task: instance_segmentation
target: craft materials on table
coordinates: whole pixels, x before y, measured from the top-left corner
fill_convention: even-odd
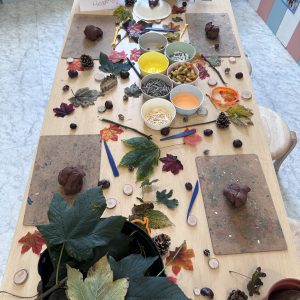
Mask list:
[[[85,174],[82,189],[83,191],[89,188],[96,186],[98,181],[100,171],[101,145],[99,135],[61,135],[57,136],[41,136],[35,160],[28,196],[32,201],[27,201],[26,206],[23,224],[28,225],[44,224],[48,222],[47,212],[53,193],[59,191],[70,204],[73,200],[73,196],[66,196],[63,188],[58,182],[58,176],[60,171],[65,167],[73,167],[80,166],[83,170]]]
[[[231,254],[283,250],[287,249],[286,243],[276,212],[271,195],[258,158],[255,154],[245,154],[243,155],[210,156],[196,157],[196,162],[205,209],[214,252],[216,254]],[[248,194],[246,204],[238,207],[226,199],[224,195],[227,186],[234,183],[248,185],[251,190]],[[239,194],[233,190],[231,193],[239,197]]]
[[[207,57],[217,55],[223,57],[235,57],[233,56],[239,57],[240,53],[238,45],[232,29],[232,26],[228,14],[222,13],[186,13],[186,21],[189,25],[188,33],[190,43],[202,54]],[[205,30],[206,24],[212,22],[215,26],[219,26],[219,33],[217,38],[212,40],[207,38]],[[215,48],[215,44],[219,44],[219,47]]]
[[[99,59],[99,55],[100,51],[106,53],[110,53],[112,49],[112,44],[116,26],[115,23],[115,18],[111,15],[103,15],[100,17],[97,15],[79,14],[75,14],[72,20],[68,34],[62,54],[61,58],[79,58],[83,54],[89,54],[94,60]],[[98,38],[93,41],[87,38],[84,33],[85,29],[87,25],[92,25],[95,27],[100,28],[103,33],[101,37]]]
[[[162,97],[168,95],[170,92],[172,87],[172,83],[170,81],[169,85],[166,81],[166,80],[167,79],[163,80],[158,77],[158,78],[153,77],[153,79],[150,79],[145,82],[141,84],[141,88],[143,92],[144,93],[152,97]],[[155,76],[153,75],[147,75],[150,76]],[[160,75],[163,76],[165,75]]]
[[[197,79],[199,74],[199,70],[191,63],[187,62],[176,62],[178,63],[173,63],[168,69],[167,73],[170,78],[170,79],[174,81],[175,85],[182,84],[194,84]]]

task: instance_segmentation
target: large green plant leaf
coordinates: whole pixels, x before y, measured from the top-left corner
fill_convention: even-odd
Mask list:
[[[83,281],[83,276],[81,272],[68,266],[67,295],[70,300],[124,300],[127,292],[128,286],[128,280],[124,278],[113,281],[113,272],[112,272],[106,256],[103,256],[94,266],[94,267],[89,270],[87,278]]]
[[[137,278],[130,281],[128,292],[125,299],[128,300],[153,300],[157,299],[162,300],[185,300],[190,299],[186,297],[186,296],[178,286],[169,279],[165,277],[140,277],[142,278]]]
[[[154,262],[157,258],[158,257],[143,257],[142,255],[138,254],[132,254],[117,262],[113,257],[109,257],[109,262],[111,267],[113,271],[115,281],[117,279],[118,279],[126,277],[126,278],[133,279],[142,277],[146,274],[145,273]]]
[[[158,161],[160,156],[160,151],[157,145],[151,141],[146,138],[142,137],[132,138],[127,140],[123,140],[124,144],[133,149],[133,150],[124,155],[120,163],[120,166],[133,166],[137,168],[137,181],[142,181],[150,177],[153,172],[155,166],[158,165]]]
[[[157,191],[156,194],[156,198],[158,202],[163,204],[167,206],[167,207],[172,209],[178,206],[178,200],[174,198],[172,200],[171,198],[173,194],[173,190],[171,190],[167,193],[166,189],[162,191]]]
[[[100,65],[99,69],[104,72],[106,73],[110,73],[118,75],[121,71],[129,71],[131,67],[129,64],[129,63],[121,61],[116,63],[114,63],[108,59],[108,56],[102,52],[101,51],[99,59]]]
[[[91,90],[90,88],[86,87],[85,88],[81,88],[76,91],[73,97],[69,98],[69,101],[75,105],[77,107],[81,106],[84,107],[91,105],[94,105],[94,103],[97,99],[98,97],[102,95],[101,92],[100,92],[96,90]]]
[[[123,227],[125,221],[125,217],[117,216],[112,217],[99,221],[101,216],[106,207],[106,201],[100,188],[94,188],[77,195],[73,206],[69,208],[63,198],[59,194],[55,194],[49,208],[48,214],[49,224],[43,225],[37,225],[37,227],[47,242],[48,246],[64,244],[64,247],[68,255],[79,261],[86,260],[92,257],[94,247],[107,245]]]

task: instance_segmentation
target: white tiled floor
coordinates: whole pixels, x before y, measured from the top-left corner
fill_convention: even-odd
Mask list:
[[[4,270],[20,206],[35,148],[37,144],[46,104],[61,48],[67,20],[72,4],[72,0],[4,0],[4,4],[0,6],[0,50],[1,56],[0,79],[0,195],[0,280]],[[243,45],[251,60],[253,67],[253,80],[258,102],[278,112],[287,122],[293,130],[297,131],[300,138],[299,96],[300,84],[300,68],[293,60],[276,38],[245,0],[232,0]],[[297,147],[284,164],[279,174],[279,178],[287,210],[290,216],[300,220],[300,201],[298,201],[300,176],[300,151]]]

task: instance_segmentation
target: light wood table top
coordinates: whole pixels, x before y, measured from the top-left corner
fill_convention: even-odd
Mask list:
[[[247,279],[234,275],[230,275],[228,271],[233,270],[249,276],[258,265],[268,274],[261,291],[263,296],[272,284],[281,278],[290,277],[300,278],[300,270],[277,178],[274,170],[255,99],[253,94],[253,99],[245,104],[255,112],[253,118],[254,126],[243,128],[231,125],[229,130],[217,130],[214,123],[207,126],[197,127],[198,133],[207,128],[212,128],[214,132],[213,138],[203,140],[195,148],[187,145],[179,145],[162,149],[161,156],[171,153],[178,156],[185,169],[175,176],[169,172],[163,174],[160,166],[156,168],[152,178],[159,178],[158,189],[174,189],[174,194],[180,203],[178,208],[172,211],[163,207],[158,208],[170,217],[175,226],[152,232],[156,234],[163,232],[169,234],[172,239],[172,249],[181,244],[184,239],[189,247],[194,249],[196,255],[193,260],[194,272],[182,270],[178,277],[178,283],[188,297],[194,299],[193,287],[210,287],[214,290],[216,300],[223,300],[231,289],[241,289],[246,291]],[[198,226],[190,227],[184,222],[191,194],[185,191],[184,183],[188,181],[195,183],[198,178],[195,161],[195,157],[203,155],[204,149],[210,149],[210,155],[224,155],[246,153],[255,153],[259,157],[283,231],[288,247],[287,251],[217,256],[221,267],[217,270],[208,269],[207,259],[202,252],[204,248],[212,249],[206,216],[200,192],[194,204],[192,213],[198,218]],[[77,108],[73,114],[64,118],[55,118],[52,109],[59,106],[62,101],[66,102],[71,93],[63,94],[62,87],[68,83],[74,91],[82,87],[99,88],[99,84],[94,80],[94,73],[98,71],[99,62],[95,61],[94,70],[81,72],[77,79],[69,79],[66,69],[67,65],[66,60],[60,58],[58,65],[42,129],[41,135],[98,134],[99,130],[109,125],[98,120],[103,117],[118,121],[118,114],[121,113],[127,117],[126,125],[133,126],[142,130],[146,133],[153,134],[154,142],[161,147],[176,144],[180,141],[159,142],[160,133],[152,131],[145,127],[140,116],[141,99],[131,98],[125,104],[122,99],[124,88],[132,83],[140,81],[131,69],[130,82],[119,81],[117,88],[103,98],[98,98],[96,105],[85,108]],[[23,219],[31,176],[30,176],[25,193],[7,265],[2,284],[2,289],[24,296],[34,295],[39,279],[37,268],[38,256],[29,251],[22,255],[18,240],[29,231],[33,232],[34,226],[23,226]],[[231,69],[231,75],[225,78],[229,85],[240,92],[244,90],[253,90],[232,10],[229,0],[202,1],[198,0],[194,2],[188,2],[188,12],[201,12],[228,13],[242,54],[235,64],[229,64],[228,58],[222,58],[221,72],[228,65]],[[121,214],[125,216],[129,215],[133,204],[138,204],[136,197],[140,194],[139,183],[135,184],[135,176],[124,168],[120,168],[120,177],[114,179],[104,150],[102,152],[100,178],[105,178],[111,180],[111,188],[105,191],[105,196],[117,198],[119,203],[115,209],[108,211],[106,215]],[[128,150],[120,140],[138,136],[127,129],[121,136],[118,142],[110,142],[110,148],[117,163]],[[13,282],[14,273],[23,268],[29,270],[29,280],[22,286],[16,286]],[[98,114],[97,107],[109,99],[113,100],[114,108],[103,115]],[[217,115],[216,109],[206,100],[205,105],[208,109],[209,113],[207,117],[202,117],[200,121],[213,120]],[[122,191],[124,183],[131,183],[134,187],[134,192],[132,196],[124,196]],[[243,142],[243,147],[237,150],[232,147],[232,141],[239,137]],[[198,87],[205,92],[210,90],[206,80],[199,80]],[[234,74],[240,71],[244,74],[244,80],[236,80]],[[79,12],[78,1],[75,0],[71,17],[75,12]],[[76,131],[71,131],[69,125],[72,121],[78,124]],[[123,42],[121,48],[129,49],[135,48],[136,44],[127,45]],[[182,117],[177,117],[175,125],[183,124]],[[199,121],[199,116],[190,117],[190,122]],[[209,68],[210,75],[219,81],[213,70]],[[15,299],[7,295],[0,295],[0,299]],[[187,31],[182,40],[188,40]]]

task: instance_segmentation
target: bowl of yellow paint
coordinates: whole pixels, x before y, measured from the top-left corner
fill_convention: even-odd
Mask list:
[[[169,65],[169,61],[167,57],[164,55],[158,52],[146,52],[139,57],[138,62],[139,67],[143,76],[145,76],[151,74],[159,74],[157,73],[163,74],[165,73]]]
[[[178,113],[182,115],[191,115],[197,112],[198,109],[200,108],[204,101],[204,94],[195,86],[187,84],[181,84],[172,89],[170,95],[170,99],[171,101],[174,105],[177,112]]]

